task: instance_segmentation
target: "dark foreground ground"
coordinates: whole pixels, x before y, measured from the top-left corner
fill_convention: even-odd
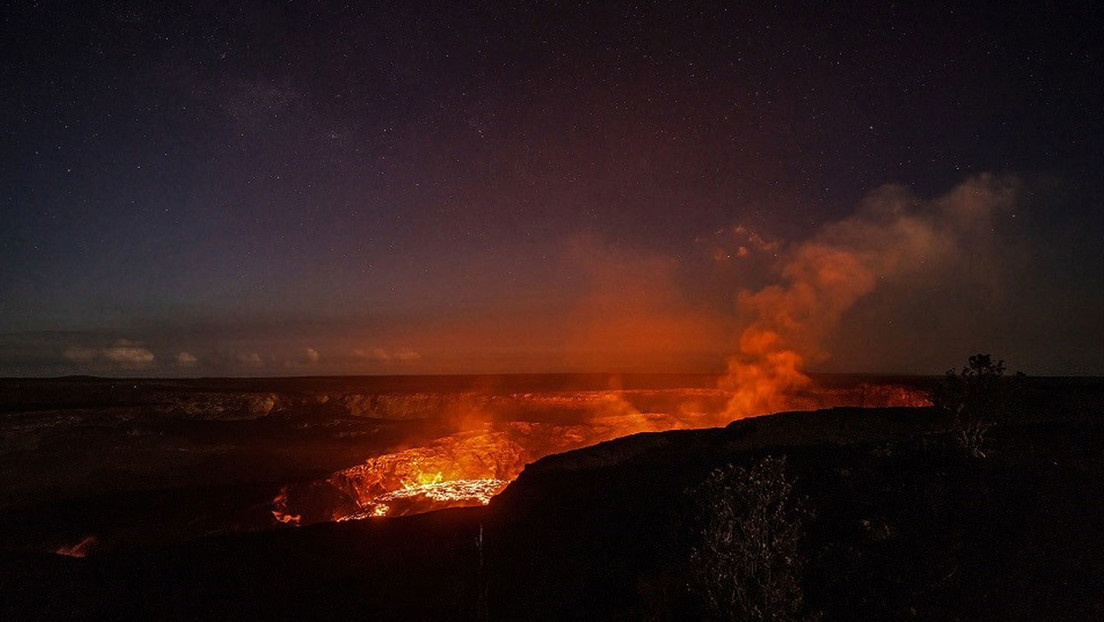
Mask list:
[[[957,450],[947,417],[927,408],[869,409],[843,408],[740,420],[724,428],[637,435],[537,461],[487,507],[443,511],[418,516],[216,536],[167,545],[136,546],[77,559],[11,547],[0,560],[0,619],[405,619],[474,620],[700,619],[706,615],[690,550],[701,541],[701,514],[691,493],[713,469],[726,465],[751,466],[767,456],[784,456],[794,492],[813,511],[799,548],[806,613],[827,620],[1104,620],[1104,388],[1099,381],[1036,381],[1019,412],[1006,416],[987,434],[984,459]],[[17,520],[21,507],[40,507],[14,504],[6,510],[9,522]]]

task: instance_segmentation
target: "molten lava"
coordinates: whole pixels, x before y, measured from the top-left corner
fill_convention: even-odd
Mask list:
[[[509,480],[483,478],[440,481],[407,487],[374,497],[365,502],[366,510],[337,519],[347,520],[419,513],[445,507],[464,507],[478,505],[486,505],[492,497],[500,492],[509,484]]]
[[[672,413],[645,413],[633,406],[629,399],[648,402],[663,392],[649,392],[644,396],[627,391],[603,391],[514,395],[509,398],[532,409],[572,407],[582,414],[566,422],[498,421],[487,413],[466,413],[465,429],[436,439],[426,444],[370,458],[362,464],[336,472],[326,479],[285,487],[273,501],[272,514],[278,522],[295,525],[319,522],[408,515],[446,508],[485,505],[519,475],[526,465],[547,455],[564,452],[635,433],[717,426],[742,416],[763,414],[786,408],[811,409],[842,405],[872,406],[923,405],[927,400],[916,391],[895,387],[860,387],[856,389],[794,392],[785,400],[764,388],[758,394],[740,399],[733,390],[676,390],[666,401]],[[742,405],[738,417],[730,412],[735,401]]]

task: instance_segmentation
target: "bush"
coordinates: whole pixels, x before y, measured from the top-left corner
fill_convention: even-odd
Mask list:
[[[802,562],[798,546],[812,514],[805,499],[792,499],[792,482],[785,477],[786,457],[767,456],[750,469],[727,467],[714,470],[694,493],[698,503],[702,524],[700,545],[691,551],[692,586],[702,597],[712,618],[720,620],[783,621],[803,619]]]
[[[1018,372],[1012,376],[1005,376],[1004,360],[994,362],[989,354],[977,354],[969,357],[968,364],[959,371],[949,370],[943,380],[933,391],[931,396],[932,404],[953,416],[952,433],[957,446],[972,457],[986,457],[983,449],[986,434],[996,421],[1005,417],[1017,408],[1022,399],[1023,390],[1023,374]]]

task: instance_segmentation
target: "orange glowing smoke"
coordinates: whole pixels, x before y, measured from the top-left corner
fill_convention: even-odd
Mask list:
[[[735,393],[726,410],[726,418],[734,419],[777,410],[792,395],[810,384],[802,369],[805,364],[829,358],[824,345],[845,314],[861,298],[873,292],[880,283],[936,266],[949,266],[967,243],[977,244],[995,212],[1007,207],[1015,197],[1016,181],[983,175],[961,184],[945,196],[926,204],[898,186],[885,186],[867,198],[853,217],[828,225],[808,242],[795,246],[784,257],[780,271],[782,283],[753,292],[739,292],[737,304],[746,317],[746,327],[741,334],[737,354],[730,359],[727,378],[721,384]]]

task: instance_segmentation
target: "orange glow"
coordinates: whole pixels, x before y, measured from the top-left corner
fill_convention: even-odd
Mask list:
[[[301,521],[301,515],[297,514],[291,514],[287,512],[287,489],[283,488],[277,496],[273,500],[273,508],[271,512],[276,520],[282,523],[295,525],[299,525]]]
[[[95,547],[99,542],[95,536],[89,535],[78,542],[70,546],[62,546],[55,550],[55,554],[71,557],[83,558],[87,556],[91,549]]]
[[[738,409],[740,416],[760,415],[789,408],[816,408],[839,405],[922,405],[927,400],[915,390],[888,388],[804,391],[809,380],[796,369],[801,362],[793,353],[771,352],[766,357],[772,365],[732,369],[739,379],[739,389],[693,389],[645,392],[603,391],[517,394],[509,398],[538,407],[569,405],[586,409],[577,421],[565,423],[516,421],[494,423],[490,412],[472,411],[460,417],[466,429],[436,439],[426,444],[375,457],[316,482],[283,489],[273,502],[272,515],[281,522],[296,525],[324,521],[402,516],[446,508],[484,505],[516,478],[527,465],[542,457],[641,432],[710,427],[727,423]],[[668,412],[643,412],[634,407],[631,400],[647,401],[659,395],[678,404]]]
[[[634,432],[679,427],[678,422],[668,421],[661,415],[646,416],[639,413],[598,416],[589,422],[573,425],[558,425],[529,422],[489,423],[437,439],[430,444],[372,458],[363,464],[336,473],[327,480],[336,489],[355,502],[357,516],[390,516],[416,513],[431,509],[485,504],[519,474],[525,465],[543,456],[585,446]],[[616,400],[598,400],[607,408],[616,408]]]
[[[419,508],[460,507],[488,504],[491,498],[508,485],[509,481],[490,478],[441,481],[407,487],[374,497],[364,503],[365,510],[338,518],[338,520],[349,520],[384,517],[391,515],[414,513],[425,510]]]
[[[355,515],[394,516],[444,507],[484,503],[528,464],[544,456],[635,433],[723,425],[733,420],[788,410],[811,410],[839,406],[916,406],[928,404],[926,396],[913,389],[881,385],[835,389],[815,386],[804,370],[829,359],[829,343],[850,309],[888,280],[919,275],[930,265],[955,265],[964,242],[972,242],[995,210],[1011,201],[1013,186],[982,176],[925,207],[901,188],[889,186],[869,197],[854,216],[829,224],[804,243],[785,246],[740,226],[730,230],[737,247],[723,246],[713,254],[714,261],[731,263],[733,255],[743,263],[768,258],[776,282],[756,290],[740,290],[736,298],[738,317],[722,317],[689,304],[680,285],[679,263],[670,257],[633,252],[584,236],[570,244],[570,262],[585,279],[578,305],[560,317],[527,318],[519,333],[530,334],[538,323],[547,335],[567,335],[561,344],[552,339],[543,345],[563,354],[563,363],[572,368],[626,369],[643,362],[658,367],[668,353],[705,352],[735,344],[725,375],[710,395],[690,396],[691,390],[657,408],[635,404],[655,404],[630,391],[511,395],[521,413],[536,405],[535,412],[558,400],[590,414],[570,421],[509,422],[477,405],[460,417],[465,428],[427,444],[380,456],[293,492],[294,501],[284,500],[279,514],[308,522]],[[442,338],[443,348],[462,352],[461,331],[449,330]],[[493,331],[502,340],[497,317]]]

